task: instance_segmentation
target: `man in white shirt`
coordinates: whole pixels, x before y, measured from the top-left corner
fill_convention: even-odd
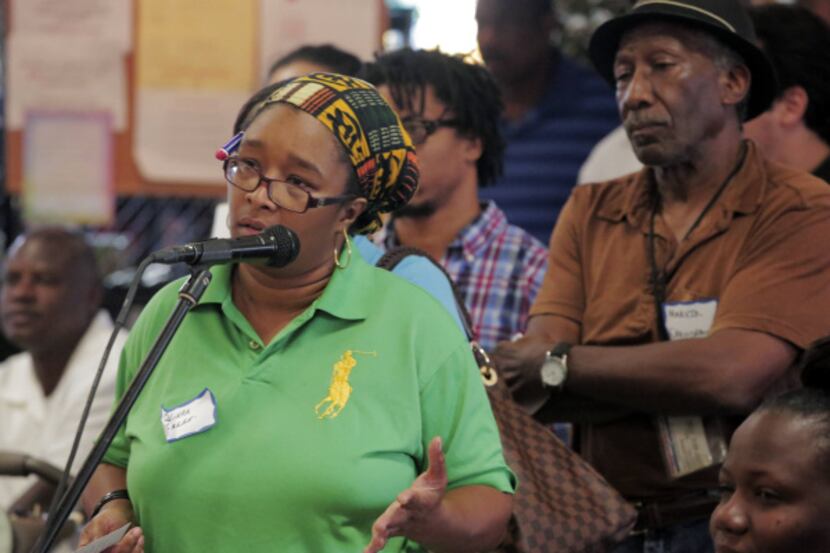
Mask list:
[[[0,323],[7,338],[23,351],[0,364],[0,451],[23,453],[64,468],[92,381],[113,326],[108,314],[100,309],[103,294],[93,250],[80,235],[58,228],[42,228],[19,238],[10,248],[3,270],[3,283],[0,292]],[[108,418],[114,396],[116,366],[123,339],[114,347],[93,404],[76,459],[82,463]],[[28,514],[35,504],[48,505],[54,490],[52,486],[34,477],[27,478],[0,476],[0,509]]]

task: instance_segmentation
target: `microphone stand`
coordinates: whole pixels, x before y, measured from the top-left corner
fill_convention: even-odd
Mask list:
[[[32,552],[47,553],[56,540],[61,529],[113,440],[157,364],[182,322],[186,314],[197,304],[211,280],[212,276],[207,266],[197,266],[192,267],[190,277],[179,292],[179,300],[152,347],[101,434],[99,439],[85,461],[73,483],[63,496],[54,511],[48,514],[46,530]]]

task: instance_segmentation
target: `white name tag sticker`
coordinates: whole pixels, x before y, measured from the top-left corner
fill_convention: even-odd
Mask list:
[[[178,406],[170,408],[161,407],[161,421],[167,442],[173,442],[206,431],[216,424],[216,398],[207,387],[195,398]]]
[[[670,341],[706,337],[713,324],[718,304],[716,299],[698,301],[670,303],[663,304],[665,325]]]

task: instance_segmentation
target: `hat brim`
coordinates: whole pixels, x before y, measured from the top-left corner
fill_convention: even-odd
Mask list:
[[[751,72],[751,84],[745,120],[750,120],[768,109],[776,95],[777,81],[774,69],[770,61],[760,48],[735,33],[711,23],[685,11],[674,14],[666,11],[655,12],[644,10],[626,14],[608,21],[596,29],[591,38],[589,46],[589,57],[600,75],[613,86],[615,82],[613,67],[620,41],[624,33],[641,24],[657,21],[665,21],[698,28],[710,34],[740,54]]]

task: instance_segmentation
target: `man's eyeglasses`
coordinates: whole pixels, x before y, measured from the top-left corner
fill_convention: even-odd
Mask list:
[[[433,134],[441,127],[452,127],[457,126],[460,122],[456,119],[441,119],[431,120],[422,118],[417,116],[403,118],[401,121],[402,125],[409,134],[414,145],[422,145]]]
[[[355,195],[344,195],[329,197],[316,197],[295,182],[265,177],[256,163],[251,160],[237,157],[229,157],[224,164],[225,178],[228,183],[246,192],[254,192],[263,181],[266,185],[268,198],[281,208],[298,213],[303,213],[312,208],[322,207],[327,205],[340,204],[355,198]]]

